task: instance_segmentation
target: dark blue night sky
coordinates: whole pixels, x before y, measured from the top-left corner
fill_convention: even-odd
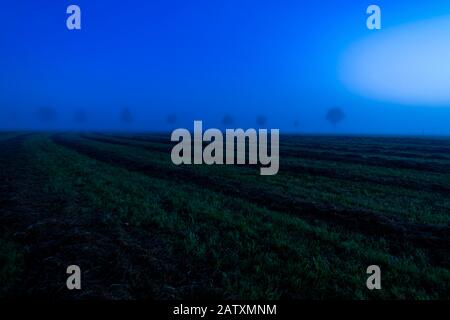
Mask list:
[[[256,118],[262,114],[268,119],[266,127],[280,128],[282,132],[376,134],[419,134],[446,135],[450,133],[450,1],[338,1],[265,1],[261,0],[193,1],[80,0],[66,1],[45,0],[33,1],[2,1],[0,9],[0,127],[8,130],[15,129],[164,130],[174,126],[165,120],[170,114],[177,118],[175,126],[192,128],[193,119],[203,120],[206,127],[221,127],[223,116],[228,115],[235,120],[231,127],[254,127]],[[71,31],[66,28],[66,7],[72,3],[81,7],[83,29]],[[382,11],[382,30],[366,29],[366,8],[373,3],[379,5]],[[325,118],[326,111],[333,106],[340,106],[347,113],[344,121],[336,126],[329,125]],[[45,107],[56,111],[52,121],[38,121],[38,109]],[[119,116],[124,108],[129,108],[133,120],[125,126]],[[74,122],[74,115],[81,110],[86,113],[84,124]]]

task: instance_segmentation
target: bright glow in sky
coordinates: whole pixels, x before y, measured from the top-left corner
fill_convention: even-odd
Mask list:
[[[450,102],[450,16],[438,18],[400,26],[390,29],[377,30],[374,35],[353,44],[342,58],[341,73],[342,79],[351,91],[368,98],[388,102],[412,105],[437,106],[448,106]]]

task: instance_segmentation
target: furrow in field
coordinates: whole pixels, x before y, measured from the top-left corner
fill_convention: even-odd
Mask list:
[[[56,152],[46,134],[28,134],[15,137],[1,143],[0,158],[0,239],[6,236],[25,248],[23,269],[15,288],[9,292],[20,297],[35,296],[47,298],[92,298],[127,299],[139,297],[174,298],[173,290],[164,290],[168,280],[159,274],[162,267],[166,272],[165,277],[174,274],[172,257],[168,255],[166,245],[156,230],[149,231],[132,226],[106,224],[98,213],[103,208],[89,208],[92,212],[86,215],[87,206],[82,194],[71,188],[73,180],[65,180],[63,190],[53,187],[48,190],[48,186],[54,186],[55,172],[79,165],[62,153]],[[77,292],[61,291],[61,286],[65,284],[65,270],[69,264],[81,265],[85,272],[84,276],[85,289]],[[132,283],[135,274],[139,274],[141,281],[150,279],[146,292],[138,292],[141,286]]]
[[[450,144],[444,139],[425,140],[424,144],[403,145],[408,139],[404,138],[396,143],[392,143],[391,140],[395,142],[395,138],[351,138],[350,141],[343,143],[341,137],[338,139],[331,137],[318,137],[290,136],[282,135],[280,138],[280,149],[282,153],[289,154],[294,154],[299,151],[320,151],[330,153],[335,153],[344,157],[358,156],[362,155],[366,157],[378,157],[397,160],[408,161],[416,159],[420,161],[426,161],[432,163],[434,160],[439,165],[446,162],[450,166]],[[164,144],[171,145],[169,134],[148,135],[131,135],[109,134],[100,133],[98,134],[107,137],[139,142],[159,143]],[[323,142],[316,142],[318,140]]]
[[[372,176],[357,174],[353,174],[350,172],[345,170],[345,167],[336,169],[330,168],[321,168],[303,165],[296,163],[291,163],[285,164],[281,162],[280,170],[284,173],[291,173],[295,175],[299,175],[308,174],[308,175],[325,177],[329,178],[357,182],[365,182],[390,187],[397,187],[405,189],[417,191],[434,192],[442,193],[444,195],[450,194],[450,184],[448,185],[432,182],[420,181],[416,179],[412,179],[403,177],[401,179],[395,176],[391,177],[386,176],[382,177],[378,176]]]
[[[439,146],[435,147],[431,150],[421,147],[414,149],[410,149],[411,152],[399,151],[395,148],[388,148],[381,146],[374,146],[366,147],[363,145],[353,144],[343,145],[342,143],[335,145],[331,142],[322,144],[308,140],[302,143],[297,142],[303,137],[296,137],[297,141],[288,136],[281,136],[280,141],[280,153],[285,156],[289,156],[299,159],[298,154],[304,154],[308,157],[315,159],[314,155],[321,154],[326,155],[320,159],[325,160],[327,155],[333,154],[333,158],[327,158],[332,161],[351,159],[364,161],[373,159],[372,165],[380,166],[380,161],[384,161],[385,164],[396,167],[405,163],[410,162],[407,168],[421,170],[421,164],[424,164],[425,170],[435,167],[434,170],[440,170],[442,167],[450,173],[450,149],[443,146]],[[170,140],[170,136],[161,134],[154,137],[150,135],[138,135],[98,134],[106,138],[111,138],[138,143],[155,143],[165,145],[169,148],[173,144]],[[436,143],[442,143],[440,139]]]
[[[344,163],[368,165],[382,167],[400,169],[408,169],[420,171],[450,174],[450,163],[442,162],[435,162],[406,159],[404,158],[390,158],[378,156],[373,156],[361,154],[339,154],[335,152],[306,150],[286,150],[280,149],[280,157],[291,157],[299,159],[318,160],[324,160],[333,161],[337,163]]]
[[[366,182],[391,187],[397,187],[410,190],[442,193],[446,195],[450,192],[450,184],[446,184],[433,181],[429,181],[429,177],[427,177],[423,171],[419,171],[420,175],[427,179],[418,179],[417,175],[410,178],[406,175],[401,177],[397,176],[363,175],[360,173],[355,173],[345,166],[343,167],[326,168],[308,165],[300,162],[291,157],[288,158],[282,158],[280,164],[280,172],[287,174],[301,175],[305,174],[355,182]],[[121,136],[114,136],[100,135],[102,136],[82,134],[82,137],[90,140],[107,143],[127,146],[138,147],[148,151],[154,151],[166,153],[170,153],[171,147],[170,142],[163,143],[159,142],[155,143],[150,138],[131,141]],[[376,166],[364,166],[369,173],[371,168],[380,168]]]
[[[287,152],[298,151],[307,151],[311,150],[320,151],[331,152],[343,155],[363,154],[367,156],[378,156],[390,158],[391,157],[398,158],[407,160],[412,159],[431,161],[445,161],[450,162],[450,149],[445,148],[428,150],[420,149],[401,150],[394,148],[377,147],[375,146],[368,147],[356,144],[352,146],[339,146],[313,143],[309,144],[291,144],[287,143],[281,139],[280,146],[281,149]]]
[[[124,139],[116,138],[112,138],[99,136],[95,136],[91,134],[90,135],[86,134],[80,134],[81,137],[85,139],[104,143],[108,143],[118,145],[134,147],[139,147],[145,150],[149,151],[153,151],[166,153],[170,152],[170,148],[169,146],[149,144],[142,145],[138,145],[135,143],[127,141]]]
[[[222,177],[215,178],[184,167],[176,167],[171,164],[163,165],[150,161],[143,162],[135,159],[127,153],[123,154],[98,143],[90,143],[86,140],[55,134],[52,138],[54,142],[96,160],[100,161],[132,171],[141,173],[149,176],[192,184],[231,196],[243,198],[272,210],[292,214],[307,219],[319,219],[327,223],[341,225],[354,231],[375,236],[385,236],[398,239],[395,241],[409,241],[427,247],[446,248],[450,243],[450,227],[410,223],[396,220],[379,213],[367,210],[333,207],[326,204],[311,203],[285,194],[281,192],[272,191],[256,186],[250,186],[239,182],[239,177],[233,180]]]

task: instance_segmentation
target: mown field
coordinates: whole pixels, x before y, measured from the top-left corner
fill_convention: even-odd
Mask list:
[[[0,133],[0,297],[135,299],[335,299],[450,299],[450,140],[434,138],[281,136],[280,171],[276,176],[259,176],[259,166],[174,166],[170,160],[171,142],[166,134],[68,133]],[[80,265],[82,272],[82,291],[66,290],[66,267],[72,264]],[[382,290],[369,291],[366,287],[366,267],[375,264],[382,269]]]

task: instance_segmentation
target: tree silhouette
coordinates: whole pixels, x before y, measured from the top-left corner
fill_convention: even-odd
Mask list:
[[[266,125],[267,121],[267,118],[263,115],[259,115],[258,117],[257,115],[256,122],[258,126],[262,126]]]
[[[222,118],[222,123],[224,126],[228,126],[233,124],[234,122],[234,120],[232,116],[228,114],[226,115]]]
[[[82,124],[86,122],[87,118],[86,112],[82,109],[79,109],[75,112],[74,117],[74,121],[79,124]]]
[[[327,112],[325,117],[327,121],[328,121],[334,126],[335,126],[344,119],[346,115],[342,109],[338,107],[331,107]]]
[[[2,109],[4,108],[0,109],[0,126],[3,126],[16,127],[19,125],[20,121],[20,117],[17,111],[13,109]]]
[[[10,110],[8,114],[9,116],[10,121],[14,123],[16,123],[20,122],[20,117],[16,110]]]
[[[122,111],[120,117],[122,123],[127,124],[131,124],[133,121],[133,119],[131,111],[128,107],[125,107]]]
[[[167,115],[166,119],[166,123],[170,125],[174,125],[177,121],[177,118],[175,114],[170,114],[168,115]]]
[[[49,106],[44,106],[37,109],[37,117],[40,122],[47,123],[54,122],[57,118],[57,113],[55,109]]]

